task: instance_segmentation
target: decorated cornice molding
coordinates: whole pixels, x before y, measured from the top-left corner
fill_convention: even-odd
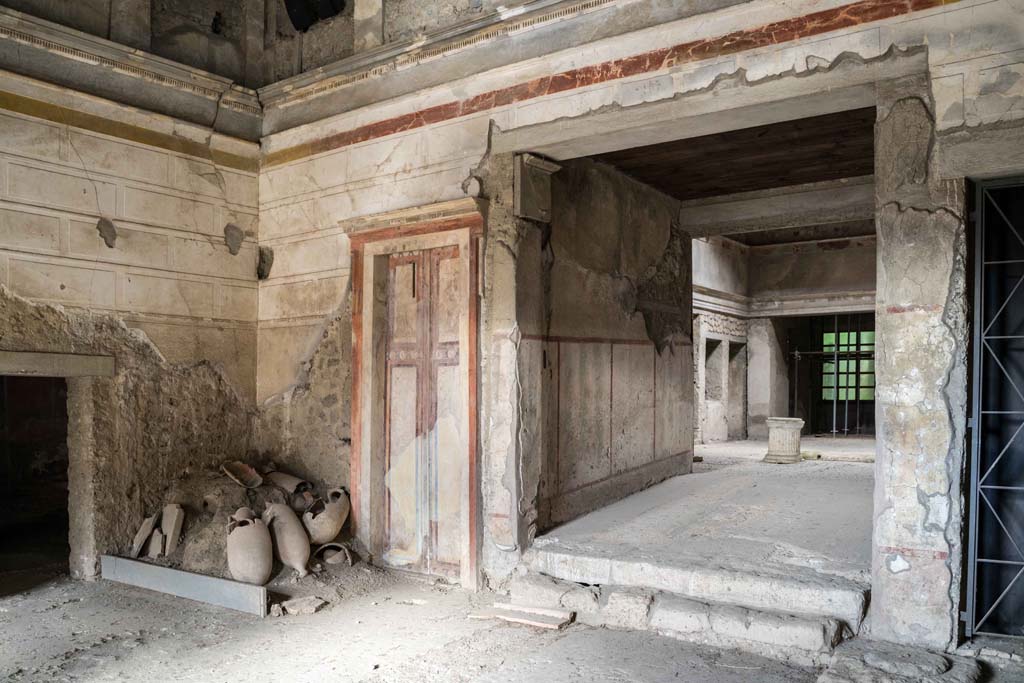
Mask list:
[[[268,107],[291,107],[356,84],[413,66],[430,62],[505,36],[519,34],[571,19],[617,4],[621,5],[632,0],[535,0],[511,8],[490,12],[478,18],[433,31],[419,37],[391,43],[269,85],[259,90],[260,100]]]
[[[249,139],[258,138],[262,111],[256,91],[239,86],[228,79],[0,6],[0,67],[24,75],[203,125],[216,126],[221,132]],[[166,98],[166,90],[172,90],[185,97]]]

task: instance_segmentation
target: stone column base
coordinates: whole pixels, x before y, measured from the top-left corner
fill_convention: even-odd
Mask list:
[[[765,420],[768,427],[769,437],[768,451],[763,460],[765,462],[779,464],[793,464],[801,461],[800,439],[804,420],[797,418],[786,418],[770,417]]]

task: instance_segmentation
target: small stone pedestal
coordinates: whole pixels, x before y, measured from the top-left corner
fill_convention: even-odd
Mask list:
[[[804,420],[797,418],[788,418],[770,417],[766,419],[769,435],[769,442],[768,451],[763,461],[768,463],[787,464],[797,463],[801,461],[801,431],[804,424]]]

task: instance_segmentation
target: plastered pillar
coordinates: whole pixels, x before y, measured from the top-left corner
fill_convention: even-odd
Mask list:
[[[489,207],[482,262],[483,292],[480,313],[480,408],[482,535],[481,562],[486,581],[493,584],[510,575],[530,541],[530,531],[536,520],[536,484],[524,481],[525,472],[532,472],[535,480],[538,467],[521,461],[524,456],[520,431],[522,426],[520,363],[521,332],[517,315],[517,262],[519,255],[519,224],[512,211],[513,154],[493,156],[487,162],[484,185]]]
[[[749,320],[748,326],[747,401],[748,439],[768,439],[767,417],[788,417],[788,372],[785,355],[784,343],[774,322],[767,318]]]
[[[927,81],[923,75],[880,84],[875,140],[875,159],[878,286],[876,304],[876,420],[877,428],[871,610],[869,621],[873,638],[948,650],[956,645],[961,574],[962,473],[965,453],[967,329],[965,311],[965,236],[963,220],[963,181],[937,181],[930,168],[934,129]]]

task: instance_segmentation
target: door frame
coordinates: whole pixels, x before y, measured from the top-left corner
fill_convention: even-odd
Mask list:
[[[468,450],[462,494],[464,517],[459,583],[474,591],[479,586],[479,513],[480,509],[478,412],[479,380],[479,251],[485,220],[474,200],[460,200],[360,220],[350,233],[352,298],[352,402],[350,474],[353,532],[370,554],[370,561],[381,561],[384,544],[385,525],[384,484],[386,357],[385,359],[387,261],[389,254],[447,246],[458,246],[466,261],[468,300],[463,332],[466,349],[466,405]]]

